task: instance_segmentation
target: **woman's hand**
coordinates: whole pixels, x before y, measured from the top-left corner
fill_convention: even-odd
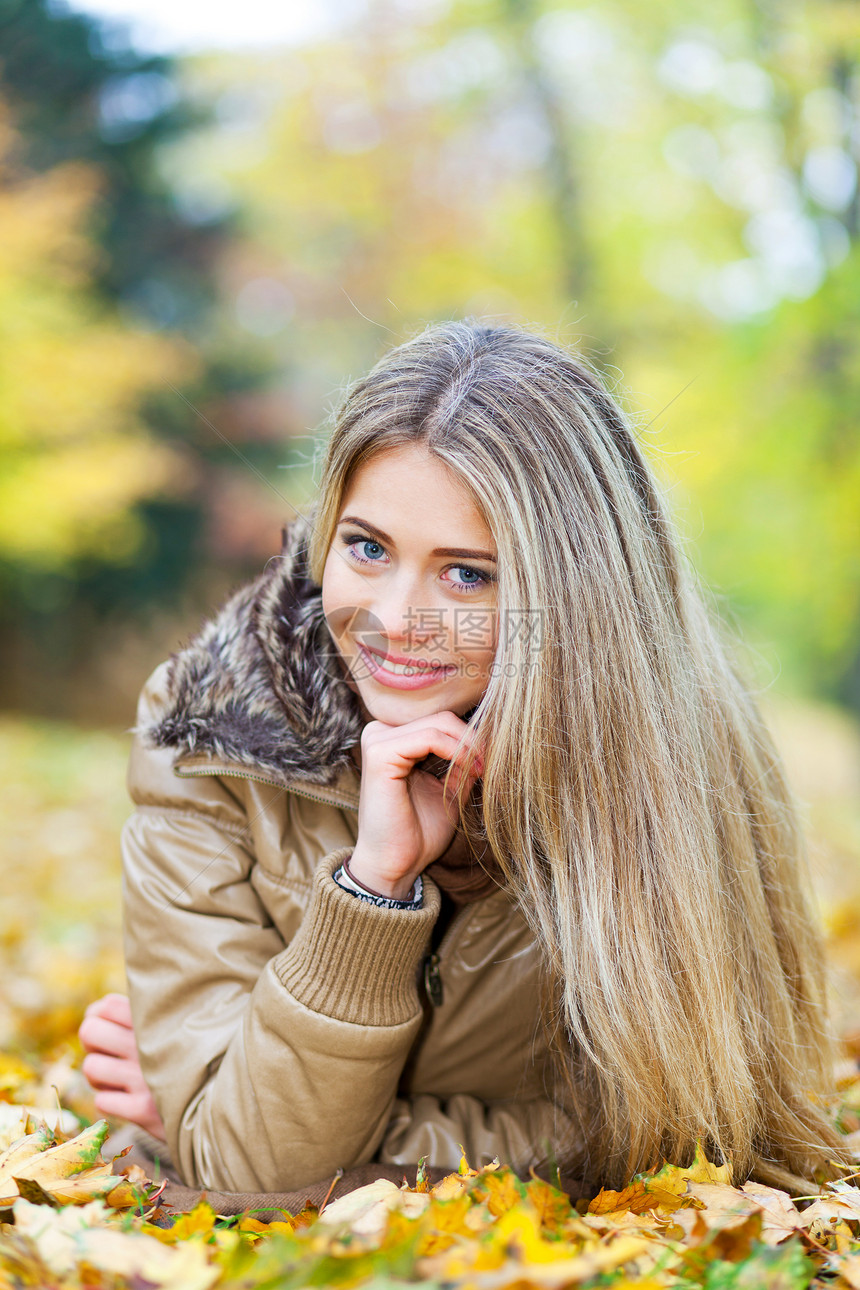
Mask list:
[[[358,882],[379,893],[397,899],[407,899],[417,876],[445,850],[453,836],[458,819],[455,795],[462,779],[468,793],[484,769],[479,758],[468,777],[464,767],[468,747],[478,750],[477,733],[452,711],[442,711],[396,727],[374,720],[365,725],[361,740],[362,769],[357,841],[348,867]],[[428,772],[415,769],[417,763],[432,754],[452,763],[447,795],[441,781]],[[465,745],[457,755],[456,751],[465,733],[467,737]]]
[[[149,1089],[142,1075],[133,1029],[129,1002],[125,995],[108,994],[88,1007],[78,1032],[80,1040],[87,1052],[82,1068],[84,1075],[96,1092],[95,1105],[100,1113],[131,1121],[163,1141],[166,1137],[164,1126]]]

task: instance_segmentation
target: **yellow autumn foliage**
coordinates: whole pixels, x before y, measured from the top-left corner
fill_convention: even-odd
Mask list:
[[[178,383],[193,376],[197,363],[190,348],[176,339],[141,330],[123,321],[99,299],[94,284],[99,252],[87,229],[97,215],[101,179],[96,168],[71,162],[38,175],[23,174],[15,164],[15,132],[9,113],[0,103],[0,555],[49,568],[84,554],[117,561],[130,557],[140,537],[130,510],[141,497],[183,489],[186,473],[182,457],[152,437],[139,412],[142,397],[165,382]]]

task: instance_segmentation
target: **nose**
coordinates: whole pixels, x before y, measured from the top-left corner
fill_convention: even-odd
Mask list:
[[[408,642],[413,646],[418,646],[439,636],[445,609],[430,604],[421,579],[403,570],[402,575],[391,579],[384,588],[380,586],[369,607],[373,621],[373,626],[378,630],[380,638],[388,641]]]

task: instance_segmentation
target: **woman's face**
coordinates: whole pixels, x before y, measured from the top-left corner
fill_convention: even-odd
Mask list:
[[[322,599],[329,630],[369,717],[395,726],[446,709],[462,716],[478,703],[488,683],[496,645],[496,545],[468,492],[449,468],[419,445],[408,445],[383,452],[358,469],[344,498],[323,573]]]

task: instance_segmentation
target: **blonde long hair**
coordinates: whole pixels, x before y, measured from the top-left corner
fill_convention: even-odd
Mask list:
[[[496,671],[473,718],[487,750],[483,780],[483,834],[542,947],[550,990],[544,1015],[565,1080],[562,1095],[577,1121],[577,1140],[567,1145],[567,1169],[613,1186],[663,1159],[688,1162],[699,1140],[715,1158],[732,1159],[736,1176],[809,1176],[838,1150],[838,1139],[821,1106],[832,1078],[822,947],[806,903],[803,840],[774,745],[689,576],[653,480],[621,411],[588,362],[529,332],[468,322],[436,325],[389,353],[348,395],[336,421],[325,458],[310,558],[312,575],[319,580],[344,495],[355,469],[382,450],[419,442],[451,468],[471,492],[498,544],[499,612],[533,630],[502,631]]]

